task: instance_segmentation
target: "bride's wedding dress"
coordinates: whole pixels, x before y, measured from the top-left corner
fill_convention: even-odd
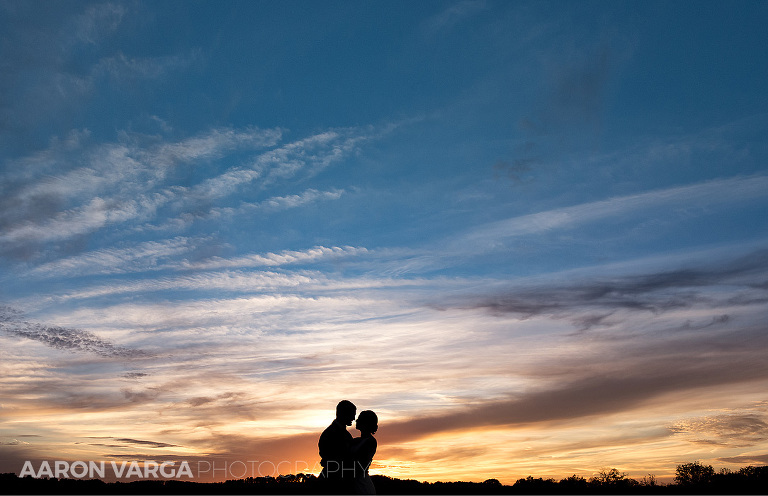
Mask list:
[[[372,436],[367,437],[355,438],[351,447],[351,452],[355,461],[355,469],[354,490],[355,494],[376,494],[375,488],[368,472],[369,467],[377,448],[377,440]]]

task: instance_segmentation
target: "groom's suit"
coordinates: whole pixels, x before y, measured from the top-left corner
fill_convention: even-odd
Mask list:
[[[324,430],[320,437],[318,444],[322,468],[323,466],[322,475],[329,479],[340,479],[346,475],[343,469],[346,465],[350,465],[350,446],[352,442],[352,435],[346,430],[346,426],[340,420],[334,420],[329,427]],[[346,468],[351,469],[351,466]]]

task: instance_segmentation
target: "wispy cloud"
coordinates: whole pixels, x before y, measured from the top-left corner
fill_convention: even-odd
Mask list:
[[[362,247],[331,247],[317,246],[304,251],[287,250],[277,253],[254,254],[231,258],[209,257],[197,260],[186,257],[198,248],[200,240],[178,237],[161,242],[147,242],[128,248],[99,250],[41,265],[30,270],[28,275],[36,277],[58,278],[72,276],[132,274],[150,272],[207,271],[187,276],[168,276],[140,281],[124,281],[115,280],[106,285],[85,287],[59,295],[53,299],[85,298],[128,293],[161,291],[171,289],[201,290],[258,291],[281,288],[295,288],[300,285],[309,288],[335,288],[372,287],[405,284],[410,282],[378,279],[342,280],[333,281],[314,269],[297,272],[248,272],[231,270],[261,267],[279,268],[284,266],[307,265],[314,268],[314,264],[325,262],[353,261],[361,256],[371,255],[372,251]]]
[[[256,212],[276,212],[288,209],[297,208],[323,201],[339,200],[344,193],[344,190],[319,191],[314,189],[309,189],[299,194],[273,197],[259,202],[245,202],[236,207],[212,207],[205,211],[197,211],[193,213],[185,213],[178,217],[170,220],[163,224],[151,226],[142,226],[139,230],[158,231],[176,231],[190,227],[194,222],[206,219],[215,219],[219,221],[228,221],[239,216],[252,214]]]
[[[200,296],[205,293],[215,294],[224,292],[235,295],[261,295],[248,300],[218,301],[221,311],[217,314],[224,318],[230,311],[236,314],[238,310],[228,306],[240,304],[247,308],[250,304],[259,301],[268,306],[280,308],[293,302],[303,301],[332,306],[336,302],[344,301],[345,295],[360,291],[386,291],[395,288],[421,288],[428,285],[427,281],[417,280],[382,279],[361,277],[340,279],[329,277],[317,271],[279,272],[273,271],[224,270],[185,276],[155,278],[145,281],[116,281],[110,284],[92,286],[41,297],[41,301],[50,303],[136,295],[140,295],[145,298],[150,295],[170,291],[183,291]],[[414,289],[419,300],[425,300],[424,289]],[[155,310],[162,313],[171,303],[166,302]],[[202,308],[209,308],[202,301],[197,304]],[[325,295],[337,295],[340,299],[336,300]],[[141,306],[134,311],[142,312]]]
[[[457,305],[486,308],[494,312],[511,312],[527,317],[544,314],[555,314],[587,309],[605,312],[597,321],[607,318],[613,310],[624,309],[647,311],[658,313],[668,309],[679,308],[705,303],[712,308],[740,303],[760,305],[767,301],[768,294],[762,286],[768,254],[765,250],[759,250],[737,259],[711,267],[700,266],[639,275],[625,275],[620,277],[600,278],[540,287],[511,287],[506,290],[495,287],[496,295],[472,297],[465,295]],[[742,287],[742,299],[736,297],[731,290],[720,293],[710,290],[719,286],[731,288]]]
[[[722,457],[717,460],[728,463],[732,463],[737,464],[743,466],[747,465],[748,466],[760,465],[768,463],[768,453],[764,454],[760,454],[744,455],[729,457]]]
[[[164,178],[171,167],[183,164],[188,165],[201,160],[209,160],[239,149],[256,150],[274,146],[281,137],[281,130],[273,129],[246,128],[239,130],[228,128],[215,128],[196,136],[170,143],[142,142],[137,139],[127,138],[124,142],[89,145],[87,130],[69,137],[63,143],[56,139],[49,149],[15,161],[26,170],[37,171],[41,177],[28,176],[24,178],[27,184],[16,185],[13,200],[30,203],[43,197],[53,195],[67,199],[74,199],[87,195],[103,195],[123,192],[135,194],[151,187]]]
[[[153,186],[163,179],[170,167],[179,163],[211,158],[244,145],[254,149],[272,145],[281,136],[278,131],[214,129],[207,134],[178,142],[145,148],[136,143],[107,144],[84,149],[78,142],[63,149],[57,143],[51,151],[21,160],[25,166],[44,174],[41,178],[27,177],[24,184],[16,184],[6,197],[0,222],[6,227],[1,240],[9,245],[60,239],[96,230],[107,225],[152,215],[158,207],[176,197],[179,189],[169,188],[152,193]],[[48,171],[53,163],[57,172],[54,176]],[[82,162],[88,163],[86,167],[71,167]]]
[[[19,8],[20,3],[7,9],[9,21],[6,25],[7,47],[15,47],[3,51],[4,66],[0,81],[2,105],[0,112],[0,124],[8,138],[17,137],[49,123],[52,117],[72,116],[82,104],[86,104],[109,88],[114,89],[116,83],[123,85],[150,80],[157,81],[168,75],[186,70],[200,58],[200,51],[193,48],[182,53],[169,53],[157,56],[126,55],[109,42],[121,34],[131,34],[130,23],[125,21],[141,14],[135,6],[122,2],[105,2],[93,5],[79,5],[74,8],[59,6],[45,15],[33,9]],[[107,77],[109,85],[102,84]]]
[[[183,70],[200,58],[198,51],[183,55],[171,55],[159,57],[147,57],[141,58],[129,57],[122,53],[101,59],[93,68],[92,77],[93,81],[103,74],[108,77],[114,82],[120,84],[128,84],[147,79],[155,79],[163,77],[168,73],[172,73]]]
[[[10,441],[0,441],[0,445],[13,446],[26,445],[30,444],[28,442],[17,440],[19,439],[14,439]]]
[[[159,242],[150,241],[128,248],[112,248],[88,252],[78,256],[65,258],[35,267],[30,271],[30,275],[37,276],[49,276],[62,277],[75,275],[80,276],[99,274],[114,274],[131,273],[163,269],[168,262],[169,258],[183,255],[188,253],[196,247],[195,240],[183,236]]]
[[[194,195],[210,199],[225,197],[235,192],[236,188],[260,178],[262,187],[267,186],[279,180],[289,179],[302,170],[311,175],[339,160],[352,151],[360,142],[370,138],[369,133],[352,130],[345,131],[326,131],[282,146],[259,155],[246,166],[232,168],[224,173],[204,181],[191,190]]]
[[[490,256],[503,257],[511,263],[518,258],[531,255],[525,244],[539,245],[553,253],[560,248],[571,254],[582,245],[604,239],[606,246],[614,246],[618,240],[636,239],[639,243],[643,238],[670,234],[665,230],[643,229],[650,223],[669,223],[670,227],[685,224],[686,228],[710,215],[715,207],[720,209],[753,208],[767,201],[764,192],[768,186],[768,176],[756,175],[721,179],[621,196],[515,216],[456,231],[446,238],[399,252],[384,270],[397,275],[427,273],[483,260]]]
[[[441,32],[447,31],[468,17],[486,9],[488,3],[484,0],[464,0],[455,2],[425,22],[424,29],[425,34],[429,37],[435,36]]]
[[[335,200],[340,198],[344,192],[343,190],[319,191],[315,189],[309,189],[300,194],[279,197],[273,197],[258,203],[245,204],[240,208],[251,209],[280,210],[290,208],[294,208],[320,200]]]
[[[620,374],[607,373],[589,376],[566,382],[550,389],[523,394],[511,399],[471,405],[452,413],[428,416],[389,425],[387,437],[394,442],[431,435],[444,431],[473,429],[485,426],[520,425],[535,423],[572,420],[576,418],[613,413],[632,409],[643,403],[670,393],[764,379],[768,373],[768,365],[760,357],[768,345],[761,337],[761,329],[753,329],[744,336],[734,337],[737,342],[746,343],[745,338],[758,339],[757,350],[750,345],[734,345],[729,356],[703,361],[701,356],[711,356],[716,346],[699,347],[696,353],[678,354],[656,357],[649,354],[622,367]],[[748,363],[750,367],[734,367],[734,363]]]
[[[677,206],[688,209],[698,206],[733,203],[765,198],[765,192],[768,187],[768,176],[760,175],[752,177],[736,177],[618,197],[516,217],[500,221],[493,222],[472,230],[460,237],[460,243],[472,243],[472,248],[492,247],[495,243],[508,238],[559,229],[571,229],[605,219],[638,215],[651,209],[669,209]]]
[[[83,149],[77,154],[48,153],[25,159],[48,163],[52,158],[60,162],[66,172],[35,182],[29,177],[26,184],[18,187],[3,201],[7,206],[0,219],[5,228],[0,238],[7,254],[32,250],[39,244],[94,232],[110,226],[135,221],[150,222],[161,207],[185,214],[199,209],[199,204],[208,204],[207,210],[217,213],[215,202],[237,191],[238,187],[262,177],[261,189],[274,181],[288,179],[302,170],[311,175],[351,152],[360,141],[368,138],[368,134],[326,132],[288,144],[257,156],[249,167],[235,167],[191,187],[163,183],[170,167],[202,160],[212,160],[239,149],[250,150],[273,146],[281,135],[280,131],[249,128],[242,130],[214,129],[200,136],[177,142],[144,147],[138,141],[96,146],[93,150]],[[315,201],[336,199],[343,193],[339,190],[321,192],[310,188],[301,194],[274,197],[259,203],[246,203],[243,208],[277,209],[292,208]],[[70,167],[83,159],[90,163],[85,167]],[[202,215],[190,213],[192,221]]]
[[[109,439],[122,444],[114,446],[120,446],[124,445],[128,446],[132,445],[153,448],[157,448],[180,447],[174,444],[162,442],[154,441],[140,440],[128,438],[106,437],[97,437],[93,436],[90,438],[101,439]]]
[[[225,259],[217,257],[197,262],[185,263],[183,267],[187,268],[211,270],[211,269],[257,267],[263,266],[272,267],[295,264],[301,264],[317,262],[322,260],[348,258],[369,253],[368,249],[361,247],[330,247],[318,246],[308,250],[300,251],[287,250],[277,253],[257,254]]]
[[[170,290],[183,291],[219,291],[259,293],[271,290],[287,289],[316,282],[311,274],[289,274],[274,272],[258,272],[254,273],[233,271],[216,272],[177,277],[165,277],[153,279],[146,281],[114,282],[110,284],[75,290],[62,295],[53,297],[54,300],[84,299],[109,296],[115,296],[135,293],[148,294]]]
[[[145,351],[115,345],[87,331],[77,329],[42,325],[21,320],[19,313],[9,309],[0,309],[0,329],[10,335],[37,341],[56,349],[78,352],[92,353],[106,357],[119,357],[126,358],[137,357],[146,355]]]
[[[217,158],[228,152],[240,149],[252,150],[270,147],[276,145],[282,137],[282,131],[278,129],[261,129],[254,127],[248,127],[243,129],[223,128],[216,128],[196,136],[173,143],[164,143],[144,151],[140,149],[138,151],[144,159],[156,166],[168,167],[180,163],[188,163],[199,160]]]
[[[752,444],[768,439],[766,432],[768,428],[768,416],[765,411],[761,412],[746,410],[742,412],[687,419],[676,423],[673,428],[676,433],[692,434],[698,438],[693,442],[700,442],[702,436],[707,441],[720,443],[739,440],[743,443]]]
[[[90,6],[81,14],[75,16],[70,20],[71,35],[74,39],[80,42],[90,44],[97,44],[117,30],[126,14],[126,9],[124,5],[118,3],[106,2],[106,3]]]

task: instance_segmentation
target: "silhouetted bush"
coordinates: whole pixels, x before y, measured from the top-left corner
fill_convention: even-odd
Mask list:
[[[588,492],[589,488],[587,480],[583,477],[582,477],[575,474],[568,477],[560,480],[559,484],[558,484],[562,492],[570,494],[584,494]]]
[[[535,478],[529,475],[528,477],[519,479],[512,486],[515,492],[533,494],[550,494],[558,492],[557,489],[557,482],[553,479]]]
[[[697,486],[711,483],[715,473],[714,468],[710,465],[704,465],[697,461],[694,462],[678,465],[676,469],[675,481],[678,485],[685,486]]]

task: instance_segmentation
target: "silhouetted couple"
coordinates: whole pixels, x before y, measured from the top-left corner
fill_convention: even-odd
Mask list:
[[[325,481],[326,492],[338,494],[375,494],[375,488],[369,475],[368,470],[377,448],[377,442],[373,435],[377,430],[378,419],[375,413],[369,410],[362,411],[358,417],[355,426],[360,432],[360,437],[354,439],[345,427],[352,425],[357,409],[355,405],[349,401],[343,400],[336,406],[336,418],[321,434],[318,444],[321,459],[322,471],[320,477]]]

